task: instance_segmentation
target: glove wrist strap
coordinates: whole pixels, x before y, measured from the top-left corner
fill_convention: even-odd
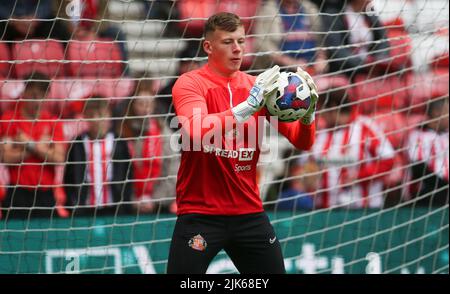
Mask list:
[[[240,123],[244,122],[252,116],[256,111],[255,107],[250,106],[248,102],[244,101],[231,109],[232,112],[237,122]]]

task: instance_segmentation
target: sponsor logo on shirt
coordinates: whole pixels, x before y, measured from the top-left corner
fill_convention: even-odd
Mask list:
[[[215,156],[227,158],[237,159],[240,161],[251,161],[253,158],[255,151],[255,149],[251,148],[241,148],[238,150],[229,150],[225,149],[217,148],[213,146],[204,145],[203,148],[203,152],[205,153],[214,154]]]

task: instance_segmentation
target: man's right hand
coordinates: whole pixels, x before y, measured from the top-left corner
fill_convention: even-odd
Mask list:
[[[243,122],[245,121],[256,112],[260,110],[265,104],[267,99],[278,87],[278,79],[280,75],[280,67],[276,65],[269,69],[258,75],[253,86],[250,91],[248,98],[243,102],[232,108],[233,114],[238,122]]]
[[[280,76],[280,69],[278,65],[277,65],[263,72],[259,75],[257,77],[254,85],[250,91],[250,95],[247,99],[250,105],[255,107],[257,112],[264,106],[267,99],[273,91],[277,89],[279,76]]]

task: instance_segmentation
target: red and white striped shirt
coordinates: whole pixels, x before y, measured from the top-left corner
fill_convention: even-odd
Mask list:
[[[408,154],[411,162],[425,162],[429,170],[434,174],[440,178],[449,181],[449,132],[442,133],[438,133],[432,130],[416,130],[411,132],[408,142]]]
[[[83,138],[83,142],[86,153],[87,165],[86,181],[92,184],[91,187],[89,196],[86,200],[86,205],[99,206],[114,202],[113,201],[110,186],[112,179],[112,155],[114,140],[114,136],[112,133],[108,133],[104,139],[94,140],[89,139],[87,135]]]
[[[374,177],[378,174],[386,172],[391,169],[393,164],[394,150],[386,137],[368,117],[359,116],[346,126],[335,130],[331,129],[318,133],[315,144],[312,149],[314,159],[322,165],[324,172],[321,184],[321,197],[318,197],[318,207],[323,208],[335,206],[340,206],[354,208],[360,208],[365,207],[378,208],[383,206],[383,197],[382,193],[383,183],[381,177]],[[354,183],[346,186],[342,185],[342,179],[348,177],[356,179]]]

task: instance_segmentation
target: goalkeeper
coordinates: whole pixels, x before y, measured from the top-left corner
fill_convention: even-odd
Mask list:
[[[213,152],[203,144],[200,151],[182,150],[181,161],[177,182],[177,220],[173,234],[169,255],[167,273],[205,273],[210,262],[220,250],[224,249],[240,273],[285,273],[284,263],[280,244],[275,235],[273,227],[263,209],[256,178],[256,168],[260,151],[258,148],[246,150],[245,157],[240,154],[241,149],[215,148]],[[213,131],[222,135],[221,140],[223,146],[227,136],[234,133],[233,129],[238,124],[250,121],[251,116],[268,116],[264,107],[267,96],[277,89],[277,81],[280,74],[279,67],[275,66],[255,77],[240,71],[245,44],[245,32],[239,17],[234,14],[222,12],[211,16],[205,24],[205,40],[202,46],[208,56],[208,63],[201,68],[182,75],[176,82],[172,91],[176,114],[182,123],[182,136],[188,136],[191,143]],[[314,114],[317,97],[317,90],[310,76],[299,68],[298,73],[303,76],[311,88],[312,102],[307,114],[299,121],[292,123],[278,123],[278,131],[299,149],[308,149],[313,145],[315,134]],[[202,123],[208,121],[221,122],[209,127],[202,127]]]

